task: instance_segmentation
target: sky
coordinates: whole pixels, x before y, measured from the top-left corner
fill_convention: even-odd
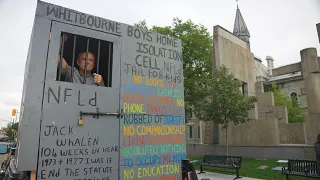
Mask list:
[[[273,64],[277,67],[300,61],[300,50],[311,47],[317,48],[318,52],[318,56],[320,56],[320,45],[317,37],[316,24],[320,22],[320,0],[267,0],[263,1],[251,0],[239,0],[239,7],[244,18],[251,35],[250,39],[252,52],[266,63],[264,59],[268,55],[272,56],[275,60]],[[47,2],[108,19],[132,25],[140,21],[145,19],[149,26],[155,25],[160,26],[171,25],[173,18],[177,17],[183,20],[191,19],[194,23],[204,25],[212,35],[213,26],[219,25],[232,32],[233,28],[237,5],[236,0],[156,0],[149,1],[145,0],[119,0],[115,1],[97,0],[83,1],[85,0],[44,0]],[[0,72],[0,127],[6,126],[7,122],[1,120],[11,121],[11,109],[16,108],[19,112],[22,93],[25,64],[36,7],[37,0],[0,0],[0,52],[4,57],[0,60],[2,69]]]

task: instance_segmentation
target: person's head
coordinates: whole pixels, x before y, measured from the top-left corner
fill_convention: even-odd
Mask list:
[[[86,53],[87,52],[83,52],[79,53],[77,60],[77,63],[79,67],[79,70],[84,71],[85,69]],[[87,70],[87,72],[91,73],[94,68],[95,64],[95,58],[93,54],[94,53],[88,52]]]

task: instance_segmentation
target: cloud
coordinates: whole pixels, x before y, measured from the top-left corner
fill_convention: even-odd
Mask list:
[[[18,107],[16,106],[20,106],[21,102],[21,93],[19,92],[15,92],[17,93],[13,93],[9,94],[9,98],[8,96],[4,101],[4,105]],[[16,95],[11,95],[14,94]]]

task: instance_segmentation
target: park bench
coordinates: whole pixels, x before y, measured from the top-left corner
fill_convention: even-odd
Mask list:
[[[205,173],[203,170],[203,166],[213,167],[222,168],[235,169],[236,171],[236,178],[234,179],[242,178],[240,177],[239,176],[239,170],[241,167],[242,157],[238,156],[226,156],[208,155],[204,155],[204,157],[203,161],[198,161],[198,163],[196,163],[200,166],[200,170],[199,174],[204,173]]]
[[[316,160],[312,160],[294,159],[289,159],[288,162],[288,166],[287,168],[283,167],[281,173],[285,175],[287,180],[289,179],[289,175],[292,176],[297,176],[313,178],[320,178],[320,175],[317,169],[318,167],[317,162]]]

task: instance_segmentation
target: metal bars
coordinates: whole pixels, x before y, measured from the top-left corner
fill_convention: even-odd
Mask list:
[[[111,71],[112,71],[111,65],[111,61],[112,55],[111,57],[112,51],[112,43],[109,42],[108,45],[108,73],[107,82],[107,86],[109,87],[113,86],[111,84],[111,75],[112,75]]]
[[[73,82],[74,68],[75,55],[76,41],[77,36],[75,34],[74,37],[73,48],[72,63],[71,75],[72,79],[71,77],[71,82]]]
[[[98,48],[97,61],[96,65],[97,63],[97,69],[96,73],[99,74],[99,70],[100,58],[100,39],[98,42]]]
[[[59,72],[58,81],[62,80],[61,79],[62,70],[63,56],[64,47],[65,39],[65,35],[63,32],[61,39],[63,40],[59,42],[63,44],[60,46],[61,50],[60,48],[60,53],[59,68]]]
[[[89,43],[90,39],[88,38],[87,39],[86,55],[85,63],[84,72],[84,84],[86,84],[87,70],[88,56],[89,47]]]
[[[80,35],[71,34],[62,32],[60,39],[59,53],[60,57],[58,66],[58,70],[57,81],[75,82],[74,75],[78,74],[77,69],[74,67],[77,66],[76,61],[80,60],[82,54],[77,53],[86,53],[85,58],[84,67],[82,67],[83,63],[82,61],[81,66],[82,70],[78,70],[80,74],[84,76],[79,83],[87,84],[88,80],[87,77],[88,73],[89,53],[96,54],[95,61],[95,71],[91,73],[96,73],[101,75],[104,82],[104,87],[112,87],[113,53],[113,43],[108,41],[98,40],[100,39],[94,39]],[[64,66],[65,62],[68,67],[66,72],[63,71]],[[70,42],[66,40],[69,38]]]

